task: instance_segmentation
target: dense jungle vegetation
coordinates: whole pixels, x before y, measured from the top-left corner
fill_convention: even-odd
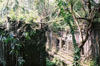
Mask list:
[[[47,33],[48,32],[56,33],[56,34],[60,32],[58,31],[69,31],[72,37],[69,39],[72,39],[73,49],[74,47],[73,57],[72,66],[82,66],[81,61],[81,52],[83,48],[83,47],[91,35],[92,32],[95,31],[94,27],[96,27],[95,23],[98,23],[99,25],[100,19],[100,1],[98,0],[0,0],[0,66],[67,66],[67,63],[66,65],[62,64],[64,63],[56,60],[58,59],[52,60],[51,61],[48,57],[48,51],[46,51]],[[91,59],[92,60],[86,63],[90,63],[86,66],[100,66],[100,58],[99,60],[100,56],[99,52],[100,50],[96,49],[99,51],[95,51],[96,55],[96,57],[92,57]],[[80,43],[78,43],[75,37],[76,31],[78,31],[80,38]],[[94,42],[99,42],[96,38]],[[99,47],[99,43],[98,44]]]

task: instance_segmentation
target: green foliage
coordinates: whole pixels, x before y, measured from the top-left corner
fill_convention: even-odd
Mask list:
[[[4,36],[3,37],[2,39],[4,44],[6,45],[4,47],[9,45],[10,46],[9,49],[10,50],[9,53],[11,55],[16,55],[17,58],[20,58],[20,50],[22,47],[22,45],[17,38],[14,38],[13,35],[12,35],[5,33],[1,33],[0,35]],[[24,60],[22,59],[18,60],[20,59],[17,59],[19,64],[19,66],[21,66],[24,62]]]
[[[7,37],[3,40],[6,44],[12,40],[13,40],[13,38],[9,36]]]
[[[25,22],[27,23],[28,22],[32,22],[30,23],[35,22],[36,22],[39,17],[38,16],[37,12],[35,11],[33,12],[28,13],[30,14],[26,14],[26,18]]]
[[[91,60],[90,62],[89,60],[88,66],[99,66],[97,65],[96,65],[96,61]]]
[[[25,21],[27,17],[23,14],[19,13],[17,17],[17,20],[24,21]]]
[[[31,36],[34,36],[36,33],[36,31],[34,30],[28,32],[24,32],[24,35],[27,40],[31,40]]]
[[[46,66],[55,66],[55,63],[47,59],[46,62]]]
[[[10,13],[9,18],[10,16],[12,21],[17,20],[16,18],[17,18],[16,14],[12,9],[9,13],[9,15]]]
[[[25,34],[25,38],[28,40],[30,40],[31,39],[29,35],[29,32],[26,32]]]
[[[55,57],[53,60],[54,63],[59,66],[61,62],[60,59]]]
[[[12,9],[13,10],[9,11],[9,17],[11,17],[12,22],[14,20],[25,21],[25,23],[31,23],[37,21],[38,17],[37,13],[35,11],[33,12],[27,13],[25,14],[20,12],[16,14],[16,12]]]
[[[58,32],[60,30],[65,30],[65,28],[66,24],[64,22],[56,23],[58,22],[53,22],[52,26],[52,30],[55,32]]]
[[[76,0],[73,5],[74,7],[74,9],[76,12],[81,10],[82,6],[82,2],[80,0]]]
[[[65,65],[63,61],[60,61],[62,60],[56,57],[54,57],[53,61],[52,59],[53,64],[54,62],[56,66],[68,66],[66,65]]]
[[[25,60],[23,60],[23,57],[18,57],[18,60],[19,64],[17,65],[22,66],[23,66],[23,65],[25,62]]]

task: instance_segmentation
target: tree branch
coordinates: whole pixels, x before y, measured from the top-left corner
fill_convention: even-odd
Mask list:
[[[78,17],[75,19],[80,19],[88,21],[90,21],[90,19],[82,17]]]
[[[92,27],[92,23],[91,22],[86,32],[86,36],[84,40],[82,41],[80,46],[78,47],[81,49],[83,47],[87,40],[89,36],[89,32]]]
[[[72,15],[76,24],[78,27],[79,32],[81,37],[81,41],[83,41],[83,37],[82,32],[77,19],[76,18],[76,17],[73,12],[73,5],[71,3],[71,9]]]

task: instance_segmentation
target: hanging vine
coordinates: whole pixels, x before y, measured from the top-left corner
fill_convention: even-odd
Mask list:
[[[63,17],[65,22],[69,25],[72,36],[73,43],[74,49],[74,59],[73,66],[79,66],[80,53],[80,49],[79,49],[75,39],[74,30],[72,23],[73,22],[72,15],[69,9],[68,6],[68,4],[61,0],[58,1],[59,0],[57,0],[58,2],[58,5],[60,9],[60,13],[62,17]],[[67,11],[63,8],[66,7],[68,8],[68,10]]]

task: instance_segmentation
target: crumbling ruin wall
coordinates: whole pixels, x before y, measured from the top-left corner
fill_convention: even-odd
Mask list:
[[[91,32],[89,33],[90,35],[88,39],[82,49],[81,54],[81,60],[83,61],[92,59],[96,59],[97,57],[97,62],[100,63],[100,58],[99,60],[100,56],[100,34],[99,36],[100,32],[100,28],[98,27],[100,27],[100,23],[94,23],[96,24],[92,24],[94,25]],[[55,53],[64,52],[65,52],[63,55],[65,54],[65,56],[62,57],[66,57],[66,55],[68,55],[73,54],[73,47],[72,38],[71,34],[65,31],[61,31],[60,35],[58,34],[57,36],[55,33],[51,33],[53,34],[52,37],[53,38],[54,38],[51,43],[53,44],[52,47],[58,48],[54,46],[57,45],[59,49],[57,50],[60,50]],[[81,41],[80,39],[81,39],[80,35],[76,30],[75,35],[76,41],[79,45]],[[83,38],[85,38],[85,33],[83,33]],[[54,40],[54,39],[58,39],[59,40]],[[58,43],[56,42],[59,41]],[[48,40],[49,42],[49,39]]]
[[[23,21],[11,20],[9,16],[7,19],[7,23],[3,26],[3,29],[0,25],[0,29],[3,31],[0,32],[0,36],[4,36],[3,37],[0,41],[0,63],[3,65],[0,65],[1,66],[46,66],[46,54],[45,47],[46,39],[45,32],[45,28],[41,28],[35,29],[34,27],[38,28],[36,27],[38,27],[37,24],[33,23],[35,24],[31,23],[33,24],[27,24]]]

